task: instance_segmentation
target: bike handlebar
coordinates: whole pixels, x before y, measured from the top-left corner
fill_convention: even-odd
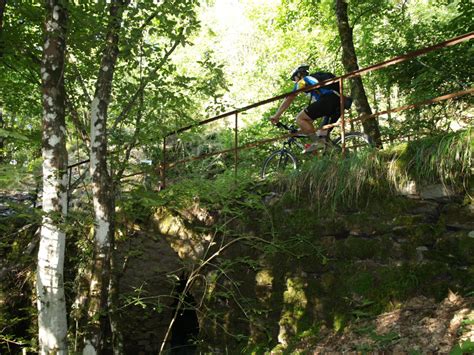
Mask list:
[[[298,128],[294,126],[289,126],[283,123],[279,122],[276,125],[277,127],[282,128],[290,132],[291,133],[296,133],[298,130]]]

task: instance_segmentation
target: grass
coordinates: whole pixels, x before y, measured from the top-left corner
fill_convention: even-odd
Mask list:
[[[374,150],[365,150],[342,159],[340,155],[324,157],[305,162],[299,170],[284,176],[280,175],[273,181],[261,181],[258,176],[259,167],[243,161],[239,164],[238,176],[234,175],[233,169],[227,169],[209,179],[198,169],[192,174],[183,174],[178,181],[159,193],[152,193],[145,191],[134,191],[130,200],[142,204],[150,203],[151,207],[164,206],[180,208],[198,200],[205,208],[224,210],[230,206],[241,207],[258,208],[265,192],[278,190],[296,201],[306,203],[319,210],[334,211],[343,207],[360,209],[366,206],[370,201],[395,195],[410,182],[414,182],[417,186],[440,183],[470,195],[469,185],[472,174],[472,140],[473,130],[468,130],[435,136],[386,148],[380,151]]]
[[[470,128],[469,130],[430,137],[401,145],[395,147],[388,151],[392,157],[390,162],[389,179],[395,185],[405,182],[404,179],[409,178],[420,184],[439,183],[452,186],[459,189],[468,190],[468,180],[472,172],[472,140],[473,132]]]
[[[382,151],[368,150],[359,153],[342,159],[338,157],[325,157],[311,161],[304,165],[300,171],[288,175],[278,180],[278,184],[281,190],[291,194],[295,199],[308,201],[314,207],[334,210],[339,206],[355,207],[367,203],[369,198],[396,194],[402,188],[410,181],[415,182],[417,186],[440,183],[460,191],[469,193],[469,180],[472,174],[472,138],[473,132],[470,130],[431,137],[395,146]]]

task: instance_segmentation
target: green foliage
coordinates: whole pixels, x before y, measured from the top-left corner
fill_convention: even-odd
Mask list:
[[[399,175],[398,178],[394,176],[391,177],[393,181],[403,181],[403,175],[407,176],[417,182],[425,184],[440,182],[445,185],[449,185],[467,191],[472,163],[472,128],[465,131],[435,136],[411,142],[394,148],[392,152],[388,151],[389,156],[393,151],[392,162],[390,164],[398,166],[399,171],[394,173]]]
[[[369,151],[342,159],[330,156],[306,162],[300,171],[276,181],[260,181],[257,176],[263,160],[279,143],[239,152],[238,170],[235,175],[233,154],[215,155],[201,161],[185,163],[167,171],[169,187],[157,193],[146,186],[119,183],[117,227],[122,233],[130,222],[145,223],[156,209],[164,206],[176,214],[194,203],[216,214],[216,226],[200,226],[232,240],[244,238],[245,257],[240,249],[231,250],[232,259],[219,258],[209,267],[216,271],[214,301],[238,305],[244,319],[268,337],[259,351],[270,348],[272,330],[265,328],[260,319],[272,316],[272,303],[283,301],[277,299],[259,300],[254,290],[234,278],[246,274],[254,287],[252,277],[269,263],[285,267],[290,275],[271,275],[276,288],[285,286],[284,277],[300,277],[294,269],[314,265],[317,269],[326,267],[334,258],[384,258],[389,252],[383,243],[347,238],[334,255],[307,230],[324,229],[316,218],[307,221],[307,212],[274,212],[282,206],[307,204],[319,213],[363,207],[412,180],[422,184],[438,182],[468,191],[472,166],[472,130],[448,134],[454,117],[469,123],[471,98],[416,110],[382,121],[385,134],[395,137],[409,133],[416,137],[444,133],[381,152]],[[148,157],[155,163],[163,161],[162,139],[165,134],[223,112],[292,90],[287,74],[295,65],[306,61],[314,67],[343,74],[332,0],[241,1],[233,7],[228,19],[218,10],[222,3],[191,0],[153,1],[135,1],[125,12],[109,110],[109,145],[111,171],[137,172],[144,167],[136,162]],[[0,38],[1,144],[0,186],[7,190],[32,189],[39,174],[42,105],[40,69],[44,14],[39,2],[8,2]],[[348,3],[359,65],[366,66],[473,30],[471,1],[420,1],[374,0]],[[104,44],[109,4],[105,2],[76,2],[68,4],[69,15],[67,61],[64,71],[68,97],[67,125],[70,160],[87,158],[89,150],[79,137],[79,131],[88,132],[91,102]],[[410,103],[472,86],[472,49],[467,42],[364,77],[371,103],[378,109]],[[421,285],[441,296],[445,285],[425,282],[446,267],[439,265],[369,273],[362,270],[346,284],[335,275],[326,276],[319,285],[332,322],[342,329],[348,319],[369,317],[387,306],[389,297],[403,298]],[[232,147],[234,143],[233,117],[168,139],[167,163]],[[84,267],[92,255],[89,233],[93,225],[89,200],[70,214],[64,226],[68,235],[65,287],[69,304],[76,294],[77,270]],[[239,145],[280,134],[266,121],[279,103],[239,114]],[[2,352],[8,341],[32,338],[33,331],[19,338],[17,329],[31,322],[33,311],[19,295],[19,304],[10,304],[0,318]],[[1,221],[1,254],[31,266],[32,258],[21,256],[29,239],[16,234],[21,225]],[[122,300],[125,305],[161,312],[163,304],[138,289]],[[339,294],[350,289],[363,296],[363,302],[335,304],[325,290]],[[449,250],[460,259],[469,257],[470,244],[439,243],[437,254]],[[319,328],[303,316],[294,324],[299,335],[316,334]],[[274,208],[263,204],[266,193],[276,187],[286,194]],[[239,347],[248,340],[249,350],[256,340],[248,337],[245,329],[231,334]],[[291,120],[307,101],[301,95],[284,118]],[[395,334],[372,335],[381,347],[397,339]],[[41,217],[24,210],[16,215],[36,225]],[[208,315],[222,323],[228,309],[216,309]],[[421,234],[438,232],[418,227],[409,241],[418,242]],[[354,265],[343,264],[335,267],[342,272],[349,272]],[[181,43],[169,58],[165,59],[174,43]],[[301,315],[300,305],[286,310]],[[19,279],[11,278],[6,288],[14,287]],[[379,277],[383,281],[376,294],[374,287]],[[307,231],[299,229],[305,220]],[[434,255],[445,263],[447,257]],[[458,346],[470,349],[471,343]],[[130,143],[130,157],[125,154]]]
[[[466,340],[457,345],[451,350],[450,355],[460,355],[474,352],[474,342],[470,341],[471,340]]]
[[[36,180],[30,169],[15,165],[0,165],[0,183],[3,191],[33,191],[36,185]],[[37,168],[32,171],[37,172]]]
[[[0,352],[5,353],[16,351],[21,347],[34,347],[34,340],[36,332],[36,309],[32,297],[34,285],[35,253],[37,242],[35,234],[41,220],[41,216],[24,203],[15,202],[5,203],[5,197],[2,195],[2,207],[8,207],[9,215],[0,217],[0,257],[2,261],[2,271],[0,287],[0,327],[1,331],[0,340]]]
[[[472,130],[468,130],[441,136],[430,137],[395,147],[391,150],[379,152],[367,150],[355,155],[350,155],[345,159],[338,159],[331,156],[324,157],[308,162],[300,171],[283,178],[279,177],[278,183],[283,191],[290,193],[296,199],[302,197],[320,210],[328,207],[333,210],[342,206],[350,208],[361,206],[368,202],[367,198],[375,198],[390,191],[398,190],[411,179],[421,186],[438,182],[465,191],[469,190],[468,184],[470,175],[472,150],[471,143]]]
[[[294,196],[306,196],[310,204],[320,209],[324,207],[329,207],[334,209],[338,206],[352,206],[362,202],[363,197],[368,196],[368,193],[377,193],[384,192],[386,188],[375,176],[381,176],[376,172],[382,169],[380,160],[376,159],[375,152],[367,151],[362,154],[358,154],[347,159],[339,159],[328,156],[310,161],[302,168],[300,173],[291,174],[278,182],[281,188]]]

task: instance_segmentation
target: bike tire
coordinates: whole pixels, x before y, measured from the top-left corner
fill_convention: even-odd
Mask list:
[[[286,150],[279,150],[270,154],[265,160],[262,166],[261,174],[261,178],[264,179],[276,174],[280,174],[289,171],[296,170],[297,166],[297,159],[293,154]]]
[[[352,151],[362,150],[366,148],[371,148],[375,146],[371,137],[364,133],[360,132],[348,132],[345,136],[345,142],[347,150]],[[342,137],[338,137],[338,138],[332,142],[340,149],[342,149]]]

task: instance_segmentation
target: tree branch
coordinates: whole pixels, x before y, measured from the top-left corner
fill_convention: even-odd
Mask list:
[[[36,85],[39,87],[41,86],[41,82],[31,74],[32,73],[28,71],[28,74],[24,73],[15,67],[3,60],[3,64],[10,69],[16,72],[21,76],[26,79],[32,84]]]
[[[373,5],[373,6],[368,8],[367,10],[363,11],[357,15],[357,16],[354,20],[352,25],[353,29],[358,23],[361,18],[370,13],[370,14],[374,14],[378,8],[381,6],[378,4]]]
[[[92,99],[88,92],[86,85],[85,86],[84,80],[79,70],[76,65],[72,65],[77,77],[79,78],[79,82],[83,91],[84,91],[84,95],[86,96],[87,102],[89,105],[92,101]]]
[[[135,121],[135,131],[133,136],[130,142],[127,144],[126,151],[124,159],[120,164],[121,165],[118,172],[117,171],[116,177],[117,181],[121,179],[124,173],[126,166],[131,154],[131,150],[134,148],[140,132],[140,124],[142,117],[143,95],[143,90],[140,96],[140,108]]]
[[[147,79],[143,81],[135,92],[130,100],[126,105],[114,122],[111,129],[114,130],[117,126],[131,110],[140,94],[142,93],[152,78],[160,68],[162,68],[170,56],[176,49],[180,43],[182,39],[183,32],[183,28],[178,35],[174,43],[171,47],[165,54],[164,56],[158,64],[149,74]]]
[[[4,14],[6,6],[6,0],[0,0],[0,57],[4,56],[3,55],[3,50],[4,46],[2,37],[3,29],[3,22]]]
[[[83,141],[84,142],[86,143],[90,141],[90,138],[85,127],[85,125],[81,120],[79,116],[79,112],[78,111],[71,100],[70,100],[68,96],[66,94],[66,106],[68,109],[71,115],[72,122],[73,124],[80,134]],[[87,146],[86,149],[87,151]]]

